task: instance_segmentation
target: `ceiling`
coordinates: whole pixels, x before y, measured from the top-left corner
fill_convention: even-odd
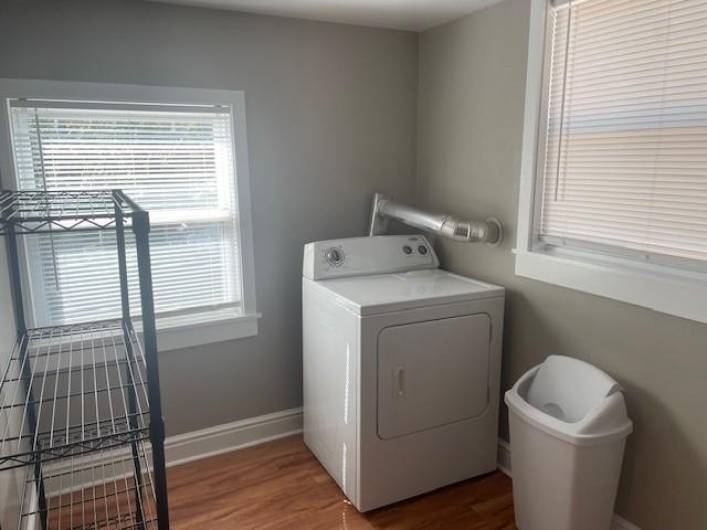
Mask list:
[[[501,0],[151,0],[161,2],[249,12],[369,26],[417,31],[422,31],[458,18],[483,7],[499,2]]]

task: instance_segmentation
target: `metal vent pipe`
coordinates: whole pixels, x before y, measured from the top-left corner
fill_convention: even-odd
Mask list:
[[[488,218],[484,221],[462,220],[449,215],[429,213],[391,200],[377,192],[374,197],[369,236],[377,235],[385,231],[388,219],[394,219],[413,227],[440,235],[457,241],[472,242],[484,242],[490,244],[499,244],[503,236],[502,226],[496,218]]]

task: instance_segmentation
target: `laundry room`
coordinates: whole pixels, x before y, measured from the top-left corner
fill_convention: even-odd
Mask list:
[[[707,0],[3,0],[0,11],[0,530],[338,529],[601,530],[707,530],[707,131]]]

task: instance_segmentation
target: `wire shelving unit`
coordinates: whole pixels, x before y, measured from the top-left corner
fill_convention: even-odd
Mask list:
[[[120,190],[24,191],[0,191],[0,233],[6,240],[11,291],[16,327],[16,340],[6,365],[0,369],[0,471],[26,467],[18,529],[114,530],[169,529],[164,449],[164,426],[161,412],[155,322],[149,247],[149,215]],[[55,235],[80,230],[115,230],[121,299],[121,318],[42,328],[27,328],[24,310],[18,236],[50,232]],[[136,331],[130,313],[125,230],[134,231],[140,293],[142,341]]]

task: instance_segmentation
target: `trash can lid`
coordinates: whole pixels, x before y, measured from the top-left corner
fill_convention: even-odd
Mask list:
[[[529,387],[526,398],[528,402],[536,408],[560,420],[571,423],[577,422],[584,418],[589,412],[603,402],[605,397],[620,389],[618,383],[604,372],[584,361],[560,355],[550,355],[539,367]]]
[[[506,402],[519,416],[552,434],[576,443],[597,443],[611,437],[628,435],[633,427],[628,418],[620,385],[606,373],[586,362],[566,356],[549,355],[543,363],[527,372],[506,394]]]

